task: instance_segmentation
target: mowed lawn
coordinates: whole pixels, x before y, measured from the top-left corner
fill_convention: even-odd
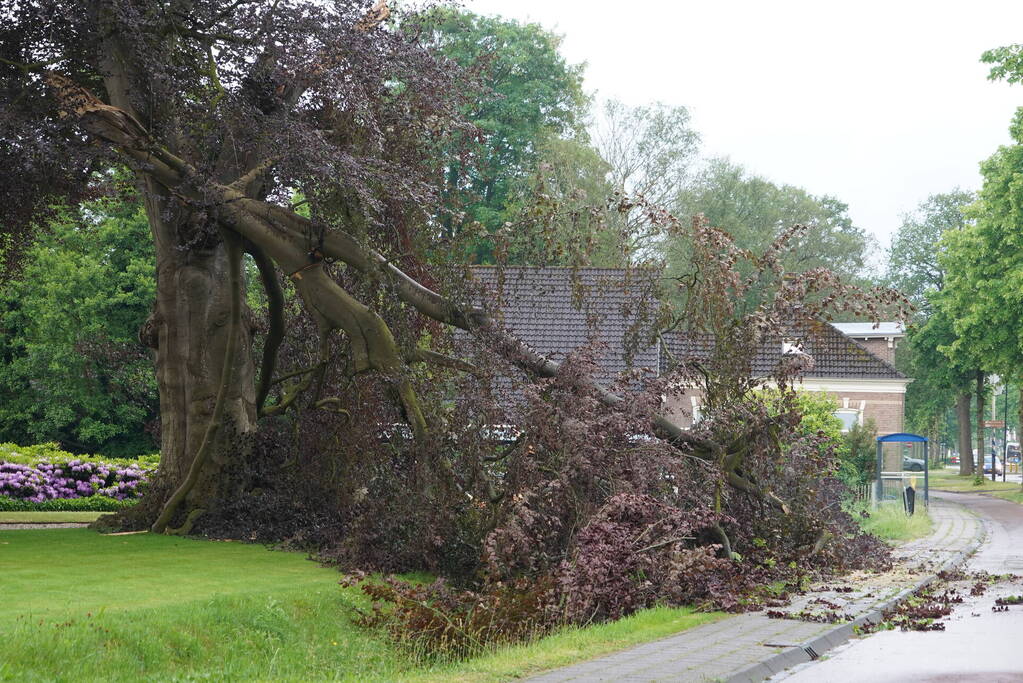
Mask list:
[[[339,574],[308,560],[303,554],[271,551],[257,545],[207,541],[152,535],[101,535],[86,529],[0,530],[0,680],[29,681],[147,680],[213,680],[504,681],[674,633],[722,617],[679,609],[651,609],[617,623],[565,631],[529,645],[501,649],[465,662],[420,664],[379,635],[351,625],[352,608],[367,606],[359,590],[338,587]]]
[[[951,470],[930,472],[930,484],[933,489],[965,493],[981,493],[1019,504],[1023,504],[1023,488],[1019,483],[1006,481],[1002,482],[1000,476],[996,477],[996,481],[992,482],[988,473],[980,484],[976,484],[973,476],[961,476]]]

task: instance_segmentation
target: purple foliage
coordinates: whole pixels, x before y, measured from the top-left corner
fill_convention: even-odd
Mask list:
[[[46,500],[80,498],[101,495],[119,500],[139,498],[144,490],[151,472],[136,465],[121,467],[105,463],[96,463],[73,460],[66,463],[55,463],[41,462],[34,465],[0,462],[0,496],[33,502],[41,502]]]

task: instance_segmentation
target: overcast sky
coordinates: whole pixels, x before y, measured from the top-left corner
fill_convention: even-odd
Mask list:
[[[687,107],[703,140],[703,155],[724,155],[775,182],[799,185],[814,194],[830,194],[849,204],[854,222],[874,234],[885,248],[903,215],[932,193],[980,187],[978,163],[1010,140],[1007,129],[1016,106],[1023,105],[1023,87],[990,82],[979,56],[985,49],[1023,41],[1023,3],[1008,0],[963,2],[902,0],[842,2],[825,0],[733,0],[616,2],[595,0],[466,0],[468,10],[538,23],[564,36],[563,53],[570,62],[587,62],[586,89],[636,105],[658,101]]]

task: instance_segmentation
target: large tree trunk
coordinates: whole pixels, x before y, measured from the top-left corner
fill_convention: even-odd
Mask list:
[[[160,486],[164,499],[184,482],[210,426],[223,371],[230,330],[231,290],[227,247],[214,230],[204,237],[201,245],[182,250],[179,245],[208,226],[192,224],[196,217],[183,211],[174,199],[168,197],[152,182],[146,193],[146,207],[156,247],[157,269],[157,289],[155,310],[144,332],[144,340],[154,347],[160,399],[161,443]],[[253,430],[256,420],[254,376],[250,326],[244,323],[237,329],[238,345],[230,375],[232,379],[226,398],[224,421],[237,433]],[[180,507],[185,511],[204,507],[224,463],[224,449],[219,448],[217,438],[198,472],[198,478]]]
[[[956,397],[956,414],[958,426],[958,448],[960,455],[960,465],[959,474],[965,476],[973,473],[973,459],[971,454],[972,444],[972,435],[970,410],[971,396],[970,392],[963,392]]]

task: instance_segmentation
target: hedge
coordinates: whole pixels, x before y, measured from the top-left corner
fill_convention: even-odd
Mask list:
[[[64,499],[53,499],[37,502],[14,499],[8,497],[0,496],[0,512],[63,512],[78,511],[101,512],[112,512],[135,505],[138,499],[119,500],[105,496],[96,495],[82,498]]]
[[[7,462],[34,466],[42,462],[57,464],[63,464],[75,460],[87,463],[100,463],[122,467],[134,465],[146,470],[155,469],[159,463],[159,453],[142,456],[136,459],[112,458],[101,455],[83,455],[75,454],[62,450],[58,444],[51,442],[27,446],[21,446],[11,443],[0,443],[0,462]]]

